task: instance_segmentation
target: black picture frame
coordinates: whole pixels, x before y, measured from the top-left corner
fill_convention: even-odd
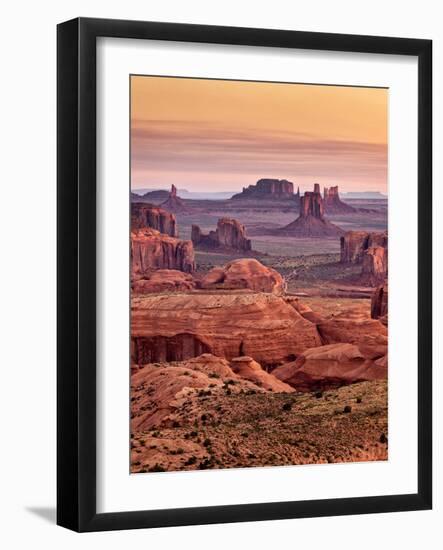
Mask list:
[[[430,40],[350,35],[152,22],[79,18],[58,24],[57,35],[58,60],[57,65],[57,179],[58,183],[57,304],[57,411],[57,524],[79,532],[296,518],[430,509],[432,505],[432,211],[432,44]],[[415,494],[218,506],[114,513],[96,513],[96,251],[96,41],[97,37],[106,37],[287,48],[416,56],[418,60],[418,394],[418,490]]]

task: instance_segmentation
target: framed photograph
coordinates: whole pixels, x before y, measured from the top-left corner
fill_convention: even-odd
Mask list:
[[[425,40],[164,23],[78,18],[58,25],[58,524],[78,532],[430,509],[432,505],[432,462],[431,169],[432,41]]]

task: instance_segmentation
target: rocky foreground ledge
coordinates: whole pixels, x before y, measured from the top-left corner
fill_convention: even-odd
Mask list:
[[[160,363],[134,367],[132,376],[131,401],[131,473],[197,469],[332,463],[337,462],[387,460],[387,384],[385,380],[357,383],[347,386],[301,393],[262,370],[251,358],[243,357],[231,362],[206,354],[183,363]]]

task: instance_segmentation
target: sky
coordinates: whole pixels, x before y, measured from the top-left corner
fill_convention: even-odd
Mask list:
[[[311,189],[316,181],[322,186],[339,185],[340,191],[387,191],[387,145],[388,89],[296,84],[140,76],[131,76],[131,188],[168,188],[171,184],[190,191],[238,191],[262,178],[288,179],[303,191]]]

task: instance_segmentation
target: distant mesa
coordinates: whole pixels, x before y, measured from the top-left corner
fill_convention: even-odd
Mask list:
[[[388,235],[387,231],[383,232],[350,231],[341,237],[340,244],[341,249],[340,254],[340,259],[341,263],[347,263],[362,264],[362,269],[360,277],[362,282],[372,285],[378,285],[383,283],[388,275]]]
[[[290,236],[303,237],[329,237],[343,235],[344,231],[339,227],[328,221],[324,216],[325,213],[324,202],[320,193],[320,185],[315,183],[313,192],[307,192],[301,197],[300,208],[300,215],[295,221],[284,227],[278,230],[278,233]]]
[[[136,279],[144,275],[149,274],[151,270],[158,269],[166,269],[177,270],[189,273],[193,272],[195,269],[194,251],[192,242],[178,239],[162,233],[152,228],[145,228],[141,229],[134,229],[131,233],[131,273],[133,278]]]
[[[168,199],[169,195],[169,191],[162,189],[160,190],[155,190],[149,191],[142,195],[143,200],[148,200],[152,201],[156,203],[160,203],[163,202]]]
[[[191,238],[193,243],[196,248],[213,249],[229,249],[247,252],[252,250],[251,240],[247,238],[245,228],[238,220],[230,218],[220,218],[217,223],[217,227],[215,231],[211,231],[207,234],[203,233],[198,225],[192,225],[192,233]]]
[[[334,186],[329,188],[324,187],[324,198],[323,196],[325,212],[329,214],[353,213],[358,211],[355,208],[347,204],[340,199],[338,186]]]
[[[259,179],[255,185],[250,185],[242,190],[242,192],[232,196],[231,200],[246,199],[272,199],[279,200],[286,199],[299,200],[300,196],[299,189],[295,195],[294,192],[294,184],[288,180],[268,179]]]
[[[255,259],[241,259],[230,262],[225,267],[216,267],[207,273],[200,283],[201,288],[207,290],[239,290],[248,289],[252,291],[278,294],[282,294],[284,290],[284,281],[282,276],[275,270],[265,266]]]
[[[177,213],[181,213],[188,212],[189,208],[185,204],[183,200],[177,195],[177,189],[173,183],[169,192],[167,200],[160,205],[161,207],[170,212]]]
[[[138,202],[131,203],[131,228],[133,229],[151,228],[172,237],[177,237],[178,233],[175,215],[157,206],[148,203]]]

